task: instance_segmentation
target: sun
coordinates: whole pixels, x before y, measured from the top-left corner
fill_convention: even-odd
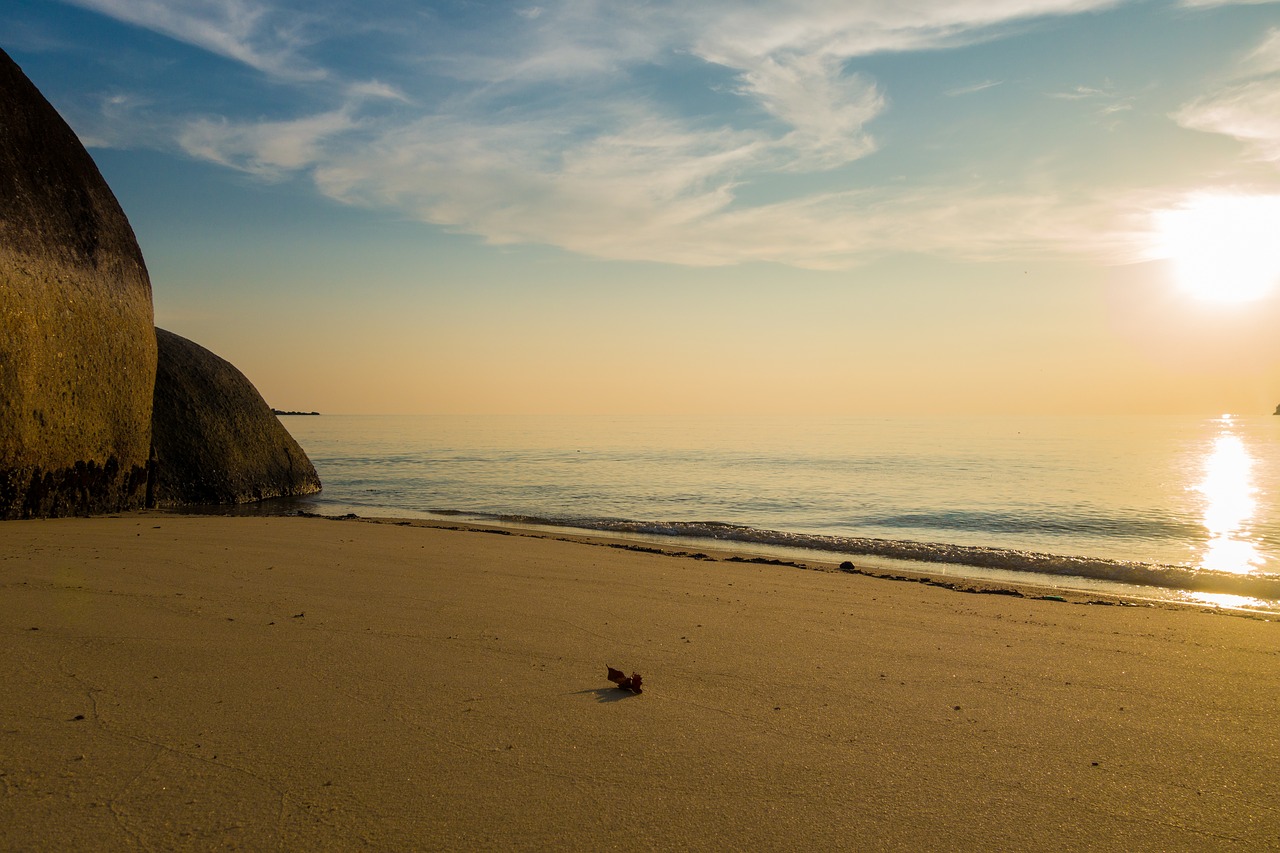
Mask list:
[[[1190,197],[1177,207],[1156,213],[1155,220],[1159,244],[1157,255],[1170,260],[1179,286],[1194,297],[1207,301],[1230,303],[1250,302],[1265,297],[1280,283],[1280,195],[1201,194]]]

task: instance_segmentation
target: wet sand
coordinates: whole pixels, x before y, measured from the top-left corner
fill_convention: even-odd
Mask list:
[[[981,594],[841,572],[674,556],[525,534],[305,518],[233,518],[141,514],[124,517],[0,523],[0,674],[0,848],[8,850],[249,849],[559,849],[1241,850],[1280,849],[1280,624],[1205,610],[1111,604]],[[642,695],[617,690],[605,679],[606,665],[644,676]]]

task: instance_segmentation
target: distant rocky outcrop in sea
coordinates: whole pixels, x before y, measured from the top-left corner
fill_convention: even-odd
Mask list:
[[[320,480],[305,453],[279,421],[252,383],[233,365],[208,350],[171,332],[156,328],[159,351],[152,430],[156,474],[152,499],[159,506],[244,503],[275,497],[315,493],[320,490]]]
[[[1280,416],[1280,405],[1277,405],[1275,412],[1272,414]]]
[[[0,318],[0,518],[104,512],[143,505],[156,357],[150,282],[139,246],[121,207],[73,131],[10,58],[0,50]]]
[[[228,363],[191,342],[154,327],[150,282],[140,249],[123,211],[76,135],[6,53],[0,54],[0,519],[98,513],[141,507],[150,500],[167,505],[190,503],[239,503],[273,496],[316,492],[321,487],[313,466],[249,381]],[[157,346],[162,368],[157,381]]]

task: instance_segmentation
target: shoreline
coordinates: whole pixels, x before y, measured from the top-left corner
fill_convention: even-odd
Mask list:
[[[869,418],[789,417],[765,424],[751,418],[714,419],[716,425],[681,417],[622,419],[609,427],[588,418],[556,418],[554,427],[526,418],[373,417],[338,419],[308,434],[330,475],[329,488],[307,509],[323,513],[423,517],[458,509],[479,523],[508,520],[717,539],[743,537],[803,548],[928,563],[1067,576],[1259,599],[1280,614],[1280,553],[1266,533],[1276,522],[1275,507],[1262,502],[1224,538],[1210,533],[1206,513],[1233,500],[1219,479],[1212,495],[1201,489],[1219,439],[1243,440],[1256,487],[1275,480],[1272,423],[1198,418],[979,418],[952,425],[938,418]],[[393,446],[398,464],[371,468],[361,462]]]
[[[7,849],[598,849],[612,845],[670,849],[866,849],[1252,850],[1273,847],[1280,835],[1280,781],[1270,769],[1279,750],[1276,623],[1190,607],[1068,606],[1053,598],[963,592],[835,570],[662,553],[497,529],[289,517],[227,517],[148,512],[115,517],[7,522],[0,526],[0,667],[7,689],[0,696],[0,847]],[[606,679],[606,666],[643,674],[643,694],[619,690]]]
[[[824,551],[731,540],[702,540],[657,534],[622,534],[617,532],[546,524],[528,524],[503,519],[483,520],[449,518],[452,513],[433,518],[393,516],[331,515],[300,510],[281,517],[299,516],[324,520],[495,532],[502,531],[521,535],[684,557],[705,553],[720,561],[778,565],[801,569],[849,573],[890,580],[921,583],[964,593],[1001,594],[1092,604],[1125,604],[1210,610],[1267,621],[1280,621],[1280,600],[1230,594],[1200,593],[1206,598],[1195,601],[1196,590],[1152,584],[1129,583],[1065,574],[1052,574],[1033,570],[993,569],[961,563],[915,561],[878,555],[824,556]]]

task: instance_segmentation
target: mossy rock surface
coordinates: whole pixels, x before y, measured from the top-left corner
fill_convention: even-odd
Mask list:
[[[166,330],[156,329],[159,357],[155,388],[153,425],[154,465],[153,500],[158,507],[198,504],[239,504],[276,497],[310,494],[320,490],[320,481],[311,462],[253,385],[236,367],[203,347]]]
[[[150,280],[134,234],[118,202],[77,136],[8,55],[0,50],[0,519],[105,512],[141,506],[144,499],[156,354]]]

